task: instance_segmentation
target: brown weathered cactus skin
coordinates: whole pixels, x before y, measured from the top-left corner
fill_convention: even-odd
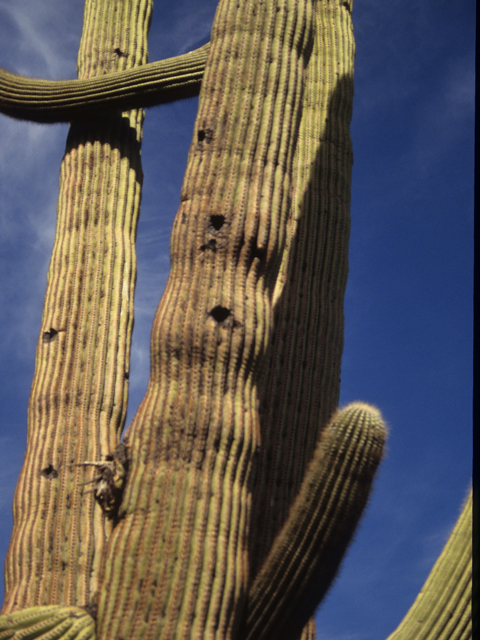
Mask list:
[[[472,637],[472,497],[473,493],[471,489],[457,522],[446,544],[415,601],[405,617],[396,630],[386,640],[466,640]]]
[[[190,155],[171,242],[171,274],[155,318],[151,343],[151,373],[147,394],[125,438],[130,451],[130,472],[118,524],[109,540],[99,592],[97,630],[100,638],[220,638],[235,637],[249,579],[247,540],[251,494],[250,477],[259,437],[255,375],[271,336],[272,287],[284,246],[294,151],[300,119],[305,65],[311,50],[312,6],[311,0],[270,2],[221,0],[217,10]]]
[[[134,239],[139,208],[141,180],[140,149],[143,111],[112,116],[95,124],[71,127],[61,171],[56,238],[48,276],[48,282],[29,407],[27,452],[17,487],[14,502],[14,530],[6,561],[6,589],[3,613],[41,604],[86,604],[96,589],[97,569],[110,525],[84,484],[95,474],[84,467],[68,466],[88,460],[100,460],[115,447],[125,419],[129,354],[133,315],[133,294],[135,275]],[[85,5],[84,28],[80,49],[78,72],[81,78],[146,63],[147,29],[151,7],[150,0],[120,0],[95,2],[88,0]],[[117,48],[126,54],[119,57],[115,52]]]

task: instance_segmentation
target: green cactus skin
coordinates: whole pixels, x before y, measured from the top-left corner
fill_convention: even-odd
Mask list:
[[[472,637],[472,618],[471,614],[472,600],[472,489],[469,494],[456,524],[446,544],[415,601],[398,628],[386,640],[466,640]]]
[[[22,77],[0,68],[0,112],[11,117],[42,123],[67,122],[97,118],[101,114],[111,113],[116,110],[123,111],[151,106],[198,95],[209,48],[209,42],[203,47],[183,55],[106,75],[79,80],[59,81],[52,81]]]
[[[260,409],[262,442],[253,498],[251,549],[253,572],[257,572],[289,512],[321,434],[338,406],[341,358],[343,346],[343,302],[348,270],[348,246],[350,227],[350,192],[352,153],[349,129],[352,111],[354,45],[350,6],[343,2],[335,1],[315,3],[315,35],[312,54],[307,68],[303,110],[292,181],[292,212],[287,224],[287,242],[274,292],[275,332],[260,384],[262,388]]]
[[[322,119],[318,117],[319,104],[321,108],[320,115],[326,119],[327,107],[332,98],[339,87],[341,82],[338,78],[340,72],[345,75],[351,80],[351,73],[349,68],[353,59],[353,48],[351,38],[349,40],[349,35],[351,35],[351,24],[342,17],[348,14],[346,5],[342,5],[341,14],[333,12],[333,19],[330,15],[330,24],[326,25],[325,22],[328,22],[323,14],[327,15],[330,12],[320,11],[317,17],[317,30],[320,34],[321,39],[325,37],[321,30],[327,27],[333,28],[330,43],[322,42],[323,45],[327,44],[331,49],[333,43],[338,39],[338,33],[340,28],[340,34],[343,38],[342,29],[346,23],[347,31],[346,43],[347,53],[346,60],[347,74],[344,73],[344,69],[340,64],[338,57],[342,60],[344,52],[340,50],[340,57],[336,54],[327,57],[330,61],[332,74],[328,64],[326,66],[326,73],[324,74],[323,89],[320,93],[321,97],[319,101],[315,103],[315,98],[318,91],[318,75],[319,71],[318,67],[323,64],[320,60],[319,52],[321,46],[317,41],[315,45],[315,54],[311,57],[319,61],[310,67],[306,75],[310,78],[309,83],[309,92],[310,98],[306,100],[306,112],[310,111],[313,116],[309,119],[306,117],[302,119],[302,131],[300,137],[302,143],[297,146],[301,149],[301,153],[297,152],[297,157],[295,161],[295,169],[292,174],[292,178],[294,205],[292,209],[296,212],[292,215],[288,213],[290,219],[284,218],[284,224],[279,226],[279,231],[288,237],[286,250],[281,253],[281,258],[277,259],[277,270],[274,263],[274,268],[269,271],[265,269],[265,282],[273,293],[274,302],[277,303],[281,300],[285,290],[288,292],[288,287],[284,288],[286,274],[289,269],[289,265],[292,261],[292,255],[305,249],[309,252],[312,253],[312,248],[318,249],[313,242],[311,245],[299,243],[294,241],[299,223],[300,217],[309,218],[305,213],[306,212],[310,215],[310,219],[314,219],[315,215],[319,213],[319,208],[323,207],[323,214],[329,213],[331,209],[329,203],[317,198],[308,193],[308,185],[313,182],[311,178],[315,180],[319,178],[315,173],[315,169],[318,164],[318,158],[319,148],[318,139],[321,138],[321,133],[323,125]],[[341,214],[339,217],[338,212],[333,206],[333,212],[336,217],[340,219],[340,223],[334,226],[341,231],[340,239],[348,239],[349,172],[351,163],[351,153],[349,145],[348,128],[351,107],[346,106],[345,114],[341,113],[346,124],[347,137],[347,145],[345,149],[335,149],[335,151],[341,153],[346,151],[345,179],[340,181],[338,198],[343,202],[340,208]],[[341,299],[343,295],[346,268],[345,251],[340,253],[340,262],[344,264],[338,271],[338,278],[333,284],[332,289],[339,298],[340,302],[340,315],[336,314],[333,323],[323,322],[321,324],[324,328],[321,333],[323,339],[325,334],[331,338],[330,333],[333,325],[334,335],[341,336]],[[321,408],[323,412],[322,416],[326,416],[332,407],[334,408],[338,394],[338,382],[334,379],[337,377],[333,374],[334,385],[337,389],[337,391],[330,395],[330,401],[328,405],[324,404]],[[335,344],[331,351],[334,355],[330,359],[337,360],[337,367],[341,351],[341,339],[329,340],[328,344]],[[297,489],[298,487],[298,480],[301,480],[302,473],[308,461],[304,452],[301,457],[301,464],[296,468],[297,480]],[[310,435],[309,443],[312,443],[316,433],[325,427],[326,419],[319,421],[321,428],[317,428],[317,432],[313,431]],[[291,301],[303,296],[303,288],[291,287],[295,289]],[[341,247],[343,242],[339,242],[335,235],[327,237],[326,243],[337,242]],[[290,492],[290,500],[283,501],[284,511],[288,508],[289,503],[294,496],[294,492]],[[203,131],[205,136],[206,144],[210,144],[209,136],[210,129],[206,128]],[[280,275],[276,281],[271,277],[278,269],[278,265],[280,265]],[[347,106],[352,93],[347,90],[346,94]],[[329,287],[324,287],[326,297],[331,295]],[[320,225],[316,232],[324,233],[325,229]],[[327,370],[331,373],[329,357],[325,358],[328,363]],[[276,531],[274,525],[271,528],[271,536],[273,537]],[[197,151],[203,140],[199,138],[197,141]],[[307,627],[310,631],[310,635],[313,630],[310,622]],[[326,214],[319,217],[325,221],[327,218]],[[333,180],[331,174],[327,176],[330,182]],[[343,125],[341,128],[341,135],[344,135]],[[324,170],[321,177],[325,177],[326,173]],[[315,185],[311,191],[315,193]],[[306,313],[303,308],[300,313]],[[315,271],[315,264],[311,271]],[[266,437],[266,444],[269,444]],[[280,357],[285,357],[282,353]],[[299,399],[296,398],[297,405]],[[302,273],[304,276],[309,274]],[[279,351],[275,352],[278,356]],[[327,163],[329,159],[327,154]],[[313,223],[315,228],[316,222]],[[313,68],[313,72],[309,71]],[[124,74],[116,74],[119,76]],[[301,233],[297,235],[301,237]],[[314,253],[318,253],[315,249]],[[294,284],[298,285],[298,281]],[[315,320],[313,326],[315,328]],[[345,218],[345,211],[347,215]]]
[[[130,469],[118,522],[109,540],[99,588],[97,633],[100,638],[234,638],[243,612],[248,582],[248,533],[252,467],[258,446],[259,428],[255,377],[271,335],[271,281],[277,271],[285,242],[285,223],[290,203],[290,181],[301,111],[305,66],[311,51],[312,7],[311,0],[270,2],[222,0],[218,6],[200,97],[200,104],[178,213],[174,223],[171,242],[171,272],[154,323],[151,342],[151,375],[146,395],[126,436],[130,459]]]
[[[25,609],[11,614],[0,616],[0,640],[29,640],[34,638],[38,640],[95,640],[95,622],[85,609],[75,607],[53,606],[40,606]]]
[[[124,418],[134,272],[133,236],[138,212],[141,172],[138,155],[143,114],[138,111],[72,129],[63,166],[58,224],[30,409],[29,447],[16,498],[23,501],[18,513],[30,513],[13,533],[4,613],[39,602],[86,603],[98,588],[98,638],[236,637],[246,640],[289,639],[315,640],[312,612],[330,586],[362,512],[387,435],[378,410],[358,402],[329,418],[338,400],[349,223],[351,148],[348,130],[351,116],[354,47],[350,16],[352,3],[281,0],[277,16],[270,5],[222,0],[217,13],[194,139],[172,241],[172,273],[157,314],[152,337],[152,369],[148,392],[127,436],[133,468],[115,531],[104,549],[111,526],[90,498],[85,509],[77,498],[88,462],[114,450]],[[0,109],[11,116],[46,122],[87,119],[95,112],[147,106],[197,94],[209,46],[173,59],[145,66],[149,2],[96,3],[87,1],[78,81],[54,82],[26,79],[0,71]],[[457,526],[408,616],[389,639],[417,638],[433,640],[471,637],[471,495]],[[0,616],[0,638],[94,639],[94,620],[83,608],[59,605],[29,608]],[[93,386],[103,389],[101,405],[87,386],[91,340],[104,345],[106,360]],[[117,232],[128,238],[118,255],[100,256],[115,244],[105,232],[114,214],[119,218]],[[82,196],[104,219],[103,235],[88,227],[91,209],[82,210]],[[33,471],[39,453],[50,455],[56,447],[62,461]],[[81,323],[94,314],[102,328],[88,336]],[[132,29],[136,34],[134,52],[120,38]],[[129,293],[124,299],[114,288],[124,277]],[[118,409],[107,425],[102,414],[110,404]],[[108,273],[113,277],[101,291],[96,285]],[[60,543],[63,531],[73,532],[66,545]],[[121,71],[122,62],[143,67]],[[81,456],[71,447],[74,438],[80,443]],[[38,491],[38,474],[49,483]],[[82,182],[84,195],[75,194],[75,184]],[[73,417],[65,411],[76,397]],[[47,431],[50,447],[39,445]],[[117,123],[127,119],[129,135]],[[113,4],[123,9],[113,20]],[[51,518],[53,504],[62,515]],[[25,579],[32,569],[38,580]],[[83,336],[81,348],[70,349]]]
[[[285,524],[248,592],[245,640],[265,640],[276,636],[285,640],[296,639],[331,585],[346,549],[351,540],[369,495],[374,474],[382,458],[386,435],[386,429],[379,411],[363,403],[354,403],[335,414],[323,434]]]
[[[315,3],[315,35],[312,54],[307,69],[302,118],[292,181],[293,204],[287,232],[287,246],[283,255],[280,275],[275,285],[275,327],[272,347],[266,357],[264,376],[259,385],[262,389],[260,410],[262,443],[252,503],[252,524],[250,538],[250,551],[252,575],[258,572],[282,527],[301,484],[317,442],[338,405],[341,357],[343,346],[343,300],[348,270],[349,213],[352,154],[349,127],[352,113],[354,44],[350,4],[335,1]]]
[[[257,483],[257,511],[264,527],[266,508],[272,512],[270,536],[263,536],[263,543],[252,550],[258,566],[279,529],[300,482],[318,433],[323,429],[337,402],[339,369],[342,346],[342,305],[347,269],[349,189],[351,161],[351,151],[348,131],[351,114],[354,45],[350,17],[351,3],[316,3],[316,35],[313,53],[307,71],[307,83],[300,137],[295,164],[298,173],[293,177],[294,213],[289,222],[289,248],[283,254],[283,277],[277,279],[275,292],[280,324],[270,364],[270,384],[274,393],[278,389],[286,390],[278,403],[271,403],[262,419],[265,425],[262,452],[265,459],[280,454],[274,467],[277,471],[266,478],[263,497]],[[308,345],[296,331],[296,323],[282,321],[282,316],[287,319],[293,316],[310,326]],[[296,449],[278,446],[279,437],[269,442],[269,433],[296,440]],[[146,86],[148,65],[134,72],[143,79],[138,88]],[[303,260],[302,270],[292,274],[289,265],[299,259]],[[321,295],[320,303],[312,306],[304,303],[312,296]],[[105,77],[111,85],[129,71]],[[306,371],[311,383],[302,387],[299,383]],[[299,359],[294,344],[302,354],[302,371],[298,366]],[[333,269],[323,258],[328,254],[334,262]],[[270,424],[284,424],[283,429],[270,429]],[[325,310],[332,308],[332,300],[336,300],[334,311],[327,314]],[[321,398],[321,402],[309,400],[309,396]],[[334,254],[328,248],[333,245],[338,249]],[[293,422],[297,426],[294,431],[288,426]],[[290,360],[289,366],[284,366],[285,358]],[[269,464],[262,467],[269,470],[273,466]],[[274,495],[278,486],[281,495]],[[275,415],[276,406],[282,407]],[[290,474],[286,479],[285,468]]]
[[[56,237],[50,267],[33,383],[29,406],[27,452],[14,497],[14,529],[6,560],[6,586],[3,613],[42,604],[86,605],[96,589],[100,559],[111,526],[84,483],[95,475],[94,469],[75,465],[90,460],[102,461],[116,446],[125,418],[129,366],[128,362],[133,318],[133,296],[136,267],[134,245],[142,178],[140,152],[143,112],[136,110],[87,126],[72,126],[61,170]],[[90,0],[85,4],[84,26],[79,55],[79,77],[87,77],[146,63],[147,32],[151,7],[150,0],[122,0],[95,2]],[[117,47],[127,55],[119,57],[114,53]]]
[[[297,638],[317,603],[325,594],[339,565],[344,549],[350,540],[370,491],[372,479],[382,455],[386,432],[379,411],[361,403],[355,403],[337,413],[325,431],[306,474],[300,491],[283,528],[257,577],[248,591],[245,624],[239,635],[246,640],[259,640],[272,637]],[[20,640],[24,631],[31,638],[42,638],[45,632],[55,628],[55,635],[49,635],[49,640],[66,640],[66,630],[70,640],[86,640],[94,637],[94,621],[84,610],[65,607],[37,607],[0,617],[0,640]],[[307,624],[305,638],[314,638],[314,626]],[[308,593],[315,593],[313,602]]]

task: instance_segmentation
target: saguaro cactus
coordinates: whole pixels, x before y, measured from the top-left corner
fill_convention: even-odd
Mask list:
[[[101,460],[116,447],[125,419],[135,275],[134,239],[139,209],[142,177],[140,159],[143,111],[135,110],[128,113],[115,113],[87,125],[72,124],[61,169],[56,238],[48,275],[48,283],[37,352],[35,373],[30,400],[27,451],[14,500],[14,530],[6,561],[6,592],[3,612],[34,605],[87,603],[96,589],[99,565],[111,523],[96,506],[93,494],[85,494],[84,482],[92,478],[86,467],[74,466],[86,460]],[[86,2],[84,17],[84,29],[79,52],[78,75],[84,78],[146,63],[147,29],[151,8],[150,0],[126,0],[121,2]]]
[[[10,115],[46,122],[73,119],[62,175],[56,242],[51,265],[30,408],[28,453],[16,493],[15,527],[8,556],[6,598],[0,622],[0,637],[159,638],[314,638],[312,613],[330,585],[365,505],[386,437],[379,411],[360,402],[337,412],[348,247],[351,153],[349,130],[353,92],[353,43],[350,2],[318,0],[220,0],[209,45],[180,58],[145,66],[150,4],[147,0],[86,1],[78,81],[49,83],[0,74],[0,108]],[[119,449],[119,433],[124,421],[134,273],[134,237],[141,181],[139,158],[142,112],[137,108],[195,93],[201,82],[200,104],[171,244],[171,273],[155,318],[151,343],[151,371],[147,393]],[[93,477],[95,491],[85,497],[81,484]]]

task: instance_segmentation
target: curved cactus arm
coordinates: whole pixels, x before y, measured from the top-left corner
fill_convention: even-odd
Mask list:
[[[0,68],[0,112],[14,118],[42,123],[67,122],[89,118],[108,111],[117,110],[123,111],[135,108],[148,107],[198,95],[210,42],[198,49],[183,55],[155,62],[136,68],[81,80],[54,81],[22,77]]]
[[[95,636],[95,622],[91,615],[84,609],[79,607],[53,605],[55,606],[40,606],[24,609],[20,611],[0,616],[0,640],[42,640],[93,640]]]
[[[350,542],[368,499],[374,475],[382,458],[386,435],[386,429],[379,410],[362,403],[353,403],[334,415],[320,441],[288,518],[248,593],[247,620],[244,637],[248,640],[258,640],[271,637],[296,638],[331,585],[346,549]]]
[[[472,637],[471,605],[472,601],[472,489],[469,494],[458,520],[442,552],[431,571],[424,585],[408,613],[395,631],[386,640],[449,640],[465,640]]]

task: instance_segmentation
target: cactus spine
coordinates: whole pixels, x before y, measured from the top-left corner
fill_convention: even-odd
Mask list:
[[[85,494],[84,483],[94,475],[84,467],[70,466],[89,460],[101,460],[116,446],[125,418],[129,353],[133,316],[133,291],[135,276],[134,238],[139,209],[141,181],[140,148],[143,112],[136,109],[129,113],[114,115],[89,126],[72,125],[61,170],[56,237],[50,268],[29,409],[27,452],[14,499],[14,530],[6,561],[6,591],[3,613],[40,604],[85,605],[90,600],[97,584],[99,563],[111,524],[96,505],[92,494]],[[82,78],[146,62],[147,33],[151,4],[149,0],[124,0],[120,2],[93,2],[88,0],[85,5],[84,30],[80,47],[78,73]],[[115,55],[116,47],[126,55]]]

